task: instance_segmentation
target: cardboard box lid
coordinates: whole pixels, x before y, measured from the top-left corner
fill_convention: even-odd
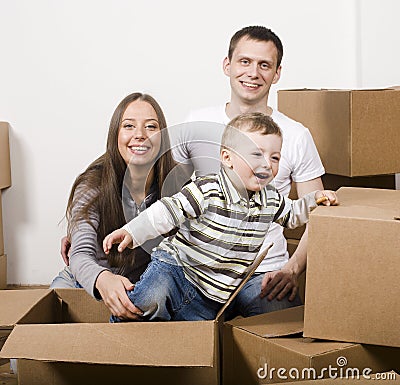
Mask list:
[[[22,358],[42,361],[126,365],[164,367],[213,367],[215,363],[214,345],[216,329],[214,321],[197,321],[195,322],[148,322],[105,324],[95,323],[28,325],[16,325],[12,333],[6,342],[0,354],[4,358]]]
[[[9,124],[6,122],[0,122],[0,190],[11,186],[11,175],[10,160],[9,137]]]
[[[245,332],[253,334],[261,338],[267,339],[272,343],[280,346],[286,349],[294,351],[308,357],[311,357],[341,350],[355,345],[347,342],[315,341],[314,339],[299,337],[295,337],[296,334],[302,333],[304,326],[303,320],[304,316],[304,305],[251,317],[236,319],[226,323]]]
[[[26,317],[35,305],[45,296],[49,294],[51,290],[45,289],[36,289],[32,290],[4,290],[0,291],[0,329],[12,329],[15,325]]]
[[[400,226],[400,220],[395,218],[400,218],[400,190],[392,190],[365,188],[345,187],[341,187],[337,192],[340,204],[339,206],[325,207],[319,207],[312,212],[312,216],[330,217],[347,218],[355,218],[373,220],[380,220],[398,222]]]

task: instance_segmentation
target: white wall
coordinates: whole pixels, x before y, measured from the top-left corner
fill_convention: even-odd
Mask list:
[[[227,0],[179,1],[85,0],[18,0],[12,1],[0,0],[0,45],[1,49],[0,72],[0,119],[11,123],[12,187],[3,192],[5,247],[9,258],[8,283],[36,284],[49,282],[62,266],[59,250],[60,237],[65,233],[65,223],[59,224],[63,216],[70,187],[74,179],[92,160],[103,152],[110,117],[118,102],[131,91],[143,91],[152,94],[161,104],[171,125],[181,121],[190,108],[220,103],[228,98],[228,81],[221,72],[221,65],[231,35],[242,26],[260,24],[271,27],[283,40],[285,53],[281,80],[273,90],[270,99],[271,105],[276,106],[276,92],[277,88],[312,87],[337,88],[378,87],[399,84],[399,26],[395,19],[400,13],[400,3],[396,0],[341,0],[329,1],[313,0],[247,1]]]

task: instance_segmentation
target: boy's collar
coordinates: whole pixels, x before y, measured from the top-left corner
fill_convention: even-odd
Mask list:
[[[219,178],[221,182],[221,189],[225,197],[228,204],[234,204],[232,203],[238,204],[245,201],[245,200],[239,193],[235,187],[225,171],[221,168],[219,174]],[[263,189],[254,193],[250,201],[254,201],[257,205],[267,207],[267,198],[265,189]]]

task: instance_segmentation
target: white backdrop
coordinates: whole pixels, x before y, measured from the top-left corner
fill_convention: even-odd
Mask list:
[[[93,160],[104,151],[106,135],[111,114],[119,101],[129,93],[139,91],[150,93],[160,102],[170,125],[179,123],[191,108],[221,103],[229,97],[229,84],[221,69],[231,35],[243,26],[261,24],[270,27],[281,37],[284,45],[281,80],[272,90],[269,104],[276,106],[276,90],[295,87],[338,88],[384,87],[399,84],[400,53],[398,49],[400,33],[398,19],[400,4],[397,0],[273,0],[240,1],[234,0],[172,1],[98,0],[0,0],[0,119],[11,123],[12,187],[3,192],[3,212],[5,247],[8,258],[8,282],[14,284],[47,284],[62,267],[59,251],[60,238],[65,233],[65,224],[62,220],[70,188],[75,177]]]

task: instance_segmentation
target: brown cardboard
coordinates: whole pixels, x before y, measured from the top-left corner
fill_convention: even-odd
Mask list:
[[[397,153],[400,146],[399,129],[400,125],[400,90],[391,89],[371,90],[317,90],[304,89],[300,90],[278,90],[278,109],[283,113],[308,127],[313,137],[327,173],[352,177],[357,176],[392,174],[400,172],[400,158]]]
[[[295,333],[303,330],[303,307],[298,307],[247,318],[238,319],[225,323],[224,328],[223,361],[223,385],[230,385],[244,384],[249,385],[292,381],[296,379],[308,380],[320,376],[325,378],[329,376],[329,367],[333,368],[331,374],[335,367],[339,376],[340,368],[355,369],[361,373],[365,369],[371,368],[370,373],[391,370],[400,364],[400,349],[341,342],[333,342],[304,338]],[[285,370],[287,379],[279,378],[277,374],[280,367],[282,376]],[[276,369],[271,374],[272,367]],[[297,379],[295,369],[299,374]]]
[[[5,255],[0,255],[0,289],[6,289],[7,285],[7,256]]]
[[[82,383],[83,378],[86,384],[107,385],[111,383],[132,384],[133,379],[139,383],[153,384],[196,385],[208,384],[215,385],[220,384],[219,343],[219,318],[222,314],[223,308],[215,320],[190,322],[137,322],[112,324],[108,322],[110,314],[104,304],[93,299],[83,290],[75,289],[58,289],[47,291],[23,317],[24,324],[17,320],[20,313],[11,315],[15,326],[0,353],[1,358],[18,358],[18,373],[19,385],[40,385],[44,384],[62,385]],[[267,253],[267,248],[259,256],[251,267],[243,283],[250,277]],[[5,319],[8,324],[12,323],[12,319]],[[233,295],[224,307],[229,305]],[[10,297],[4,299],[10,303]],[[24,290],[19,295],[24,296]]]
[[[394,219],[400,217],[400,191],[394,190],[343,187],[337,191],[341,206],[333,207],[317,207],[310,216],[309,229],[305,320],[304,335],[310,337],[400,347],[400,306],[399,295],[400,289],[399,268],[400,246],[400,220]]]
[[[0,255],[4,254],[4,238],[3,229],[2,212],[2,193],[0,189]]]
[[[6,122],[0,122],[0,190],[11,186],[11,176],[10,159],[9,136],[9,124]]]
[[[325,189],[333,190],[335,191],[342,187],[364,187],[369,188],[392,189],[396,189],[396,185],[395,174],[387,175],[380,175],[360,177],[349,177],[338,175],[326,174],[321,177]]]

